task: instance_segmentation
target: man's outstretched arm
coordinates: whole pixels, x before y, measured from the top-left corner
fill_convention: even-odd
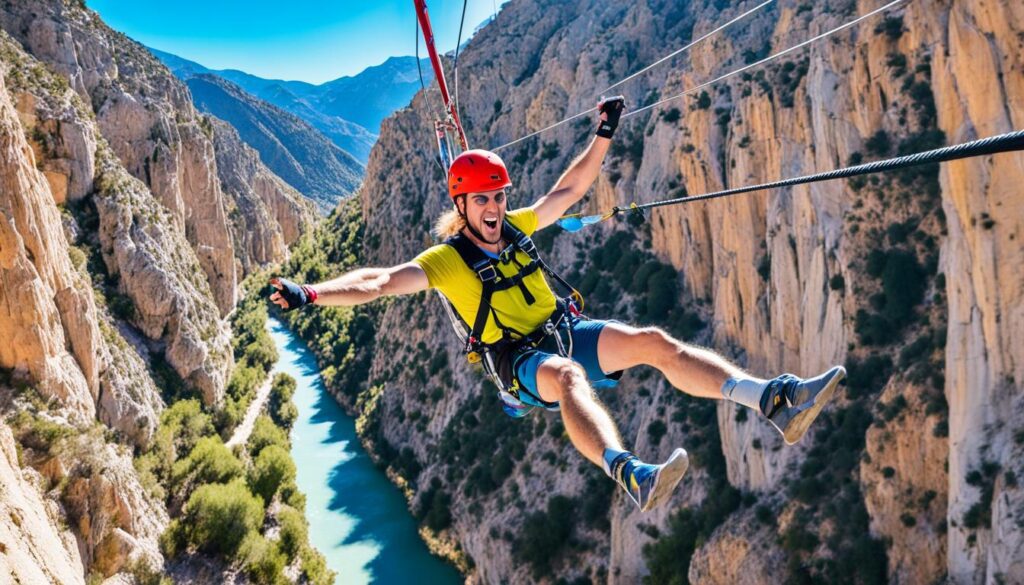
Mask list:
[[[326,306],[349,306],[367,303],[384,296],[412,294],[429,288],[429,282],[426,274],[418,264],[412,262],[389,268],[364,268],[351,271],[329,281],[312,285],[297,285],[284,279],[272,278],[270,282],[278,290],[269,297],[271,301],[285,310],[307,304],[314,304]]]
[[[617,96],[602,101],[598,106],[601,113],[600,118],[601,122],[597,134],[581,155],[574,160],[556,183],[551,191],[536,201],[532,207],[538,218],[537,230],[551,225],[586,194],[598,176],[604,159],[611,144],[611,138],[617,125],[623,109],[623,98]]]

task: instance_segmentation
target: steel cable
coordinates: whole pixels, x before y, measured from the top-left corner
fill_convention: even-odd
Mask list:
[[[973,141],[922,152],[819,173],[749,186],[740,187],[702,194],[658,201],[626,207],[614,207],[614,214],[718,198],[750,192],[850,177],[923,165],[1007,152],[1024,150],[1024,129]]]
[[[694,46],[750,15],[771,3],[774,0],[767,0],[754,8],[736,17],[722,25],[703,35],[696,40],[662,58],[648,66],[609,86],[598,94],[603,94],[631,80],[673,57],[690,49]],[[596,112],[599,108],[595,107],[570,116],[536,131],[492,149],[496,152],[503,149],[548,131],[583,116]]]

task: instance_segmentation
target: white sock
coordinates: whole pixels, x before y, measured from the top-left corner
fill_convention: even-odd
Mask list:
[[[761,399],[769,381],[755,378],[729,378],[723,385],[721,389],[722,395],[726,399],[753,409],[758,412],[761,412]]]

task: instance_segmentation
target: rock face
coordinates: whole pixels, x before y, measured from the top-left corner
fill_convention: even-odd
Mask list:
[[[0,314],[0,329],[11,341],[0,348],[0,367],[21,369],[25,376],[38,383],[41,393],[66,405],[84,420],[95,417],[95,401],[99,391],[99,365],[96,356],[99,339],[96,311],[88,284],[72,266],[60,219],[46,180],[34,167],[35,158],[27,143],[2,79],[0,79],[0,184],[2,216],[0,223],[0,281],[4,300]]]
[[[1013,153],[847,183],[826,183],[654,211],[645,227],[629,234],[642,247],[648,228],[651,251],[678,271],[679,302],[696,307],[709,325],[695,340],[732,356],[753,372],[811,374],[838,362],[851,364],[851,385],[819,425],[825,432],[788,449],[765,422],[719,403],[717,421],[728,484],[759,497],[776,495],[765,513],[798,520],[777,527],[788,571],[831,572],[828,563],[813,565],[808,554],[855,556],[841,543],[844,527],[835,521],[799,522],[821,489],[815,466],[844,466],[842,497],[860,509],[876,543],[892,538],[874,574],[898,582],[927,582],[947,576],[956,583],[1013,582],[1023,579],[1020,523],[1021,331],[1022,204],[1013,187],[1024,174],[1024,155]],[[1022,128],[1022,10],[1018,2],[955,2],[909,4],[773,64],[622,123],[604,171],[583,212],[783,178]],[[494,147],[588,108],[608,85],[739,14],[743,7],[682,9],[671,1],[624,5],[597,0],[552,8],[548,1],[510,1],[460,56],[462,113],[472,147]],[[432,92],[384,122],[361,189],[369,264],[384,265],[407,261],[427,244],[430,221],[449,205],[428,147]],[[672,95],[846,22],[876,6],[843,1],[827,6],[781,4],[622,88],[632,106]],[[418,357],[421,350],[402,340],[384,346],[373,370],[389,384],[376,405],[377,433],[393,445],[409,445],[422,465],[421,487],[442,467],[432,450],[480,382],[456,360],[446,396],[432,407],[428,425],[400,424],[401,414],[422,409],[423,381],[394,372],[395,360]],[[518,501],[508,484],[494,497],[474,500],[464,482],[456,482],[449,535],[474,559],[480,580],[530,580],[516,571],[515,534],[492,499]],[[566,125],[502,151],[516,186],[511,206],[526,205],[549,188],[592,132],[590,121]],[[647,573],[641,534],[632,515],[613,507],[608,534],[550,574],[573,579],[579,566],[606,567],[607,582],[634,582]],[[659,445],[648,444],[650,422],[665,419],[670,389],[656,383],[653,395],[639,374],[627,376],[611,409],[628,443],[652,458],[664,454],[668,440],[691,446],[694,437],[673,424]],[[727,517],[709,539],[702,534],[688,574],[694,583],[744,573],[745,551],[773,539],[742,510]],[[594,270],[593,254],[625,224],[608,224],[585,233],[558,236],[549,255],[557,269]],[[571,462],[544,475],[561,495],[586,493],[570,451],[537,438],[520,459],[535,467],[548,451]],[[700,462],[672,505],[706,503]],[[447,324],[432,310],[420,322],[423,342],[447,337]],[[385,331],[407,321],[411,308],[398,302],[384,312]],[[905,270],[871,265],[888,254],[906,259]],[[669,529],[667,512],[649,521],[658,531]],[[529,473],[519,467],[508,482],[523,486]],[[527,513],[544,512],[544,499],[522,505]],[[903,315],[896,306],[903,293],[914,297]],[[845,448],[842,462],[829,461],[828,449]],[[768,573],[755,571],[750,582],[772,582]],[[904,413],[887,421],[902,397]],[[883,313],[890,326],[871,329]]]
[[[161,391],[173,396],[178,377],[212,408],[221,402],[233,363],[229,328],[221,315],[234,307],[236,279],[245,271],[285,258],[288,245],[314,220],[312,206],[268,171],[224,124],[196,114],[186,89],[141,48],[108,29],[78,2],[0,3],[0,333],[12,341],[0,349],[0,572],[13,582],[82,582],[86,574],[130,583],[137,568],[159,569],[164,565],[157,541],[169,521],[165,507],[148,492],[133,465],[132,451],[149,447],[164,406]],[[269,245],[244,238],[244,234],[265,238]],[[214,124],[222,136],[215,151]]]
[[[318,203],[323,210],[330,210],[342,199],[351,195],[359,184],[363,170],[361,164],[302,119],[248,94],[235,84],[214,75],[199,75],[188,79],[187,83],[198,108],[231,124],[246,143],[257,150],[261,159],[270,170],[294,188]]]
[[[101,447],[97,448],[96,437],[86,433],[71,440],[66,448],[66,459],[58,457],[59,464],[51,464],[50,469],[67,470],[67,475],[56,474],[48,479],[54,483],[65,480],[67,484],[62,497],[69,521],[75,530],[81,555],[86,567],[107,577],[126,569],[129,562],[142,559],[152,566],[161,566],[163,562],[157,540],[168,524],[167,513],[162,504],[149,496],[140,484],[129,454],[120,451],[113,445],[100,443]]]
[[[982,529],[977,546],[971,546],[971,531],[961,519],[979,499],[979,489],[966,483],[970,473],[978,468],[979,459],[1010,463],[1015,448],[1010,435],[1024,423],[1019,406],[1024,372],[1024,359],[1020,349],[1024,334],[1024,291],[1017,268],[1024,262],[1024,248],[1020,240],[1024,226],[1024,205],[1019,196],[1019,178],[1024,172],[1024,158],[1020,154],[958,162],[942,169],[943,208],[949,220],[949,236],[943,248],[944,267],[949,284],[949,320],[946,393],[950,408],[949,495],[949,576],[961,582],[1019,581],[1024,578],[1020,522],[1011,520],[1005,511],[1024,502],[1020,490],[997,480],[992,501],[1001,503],[992,513],[990,535]],[[934,65],[938,121],[953,142],[1024,128],[1024,56],[1019,35],[1024,28],[1024,8],[1018,2],[984,3],[957,2],[940,21],[917,6],[920,20],[948,37],[948,50],[936,52]]]
[[[223,191],[233,199],[233,206],[229,211],[236,252],[242,265],[242,272],[247,274],[256,267],[288,257],[288,246],[314,223],[316,213],[312,204],[261,163],[257,152],[242,142],[236,130],[230,124],[211,118],[219,173]]]
[[[206,404],[218,404],[222,398],[232,364],[229,330],[210,301],[212,294],[194,255],[165,208],[155,200],[142,183],[129,175],[108,155],[99,157],[98,191],[94,197],[99,221],[98,237],[102,245],[103,259],[110,275],[119,279],[124,292],[134,303],[133,323],[146,337],[163,341],[166,358],[182,378],[200,390]],[[149,218],[148,225],[140,226],[136,218]]]
[[[92,106],[98,126],[125,168],[149,187],[160,202],[166,206],[178,226],[185,231],[196,252],[222,315],[234,306],[238,276],[235,272],[234,254],[224,197],[219,188],[212,142],[202,129],[199,116],[190,101],[187,89],[142,47],[110,29],[94,14],[75,4],[54,0],[41,3],[5,3],[0,11],[0,26],[22,44],[26,50],[65,77],[80,97]]]
[[[946,573],[946,519],[948,480],[944,467],[948,451],[948,439],[935,436],[932,431],[937,417],[927,416],[920,402],[921,392],[919,388],[903,386],[895,377],[880,397],[883,403],[906,400],[905,412],[898,414],[889,421],[881,421],[867,432],[866,456],[861,462],[860,473],[867,509],[872,519],[872,531],[902,544],[890,549],[889,559],[891,580],[897,583],[934,583]]]
[[[35,484],[38,473],[22,470],[18,460],[14,439],[8,426],[0,421],[0,489],[3,496],[0,500],[0,511],[3,519],[0,523],[0,541],[3,547],[0,556],[0,574],[14,583],[84,583],[83,564],[73,535],[66,529],[59,528],[59,513],[56,506],[40,497]]]
[[[688,577],[691,583],[754,585],[769,582],[777,582],[771,575],[778,574],[786,559],[785,553],[779,546],[774,532],[759,524],[749,511],[714,534],[711,542],[697,551],[691,560]]]

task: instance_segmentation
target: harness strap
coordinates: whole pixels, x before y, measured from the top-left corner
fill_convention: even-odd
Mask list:
[[[558,331],[560,321],[571,315],[580,316],[579,309],[574,303],[582,301],[575,289],[559,276],[542,260],[532,239],[506,220],[502,227],[502,238],[511,244],[499,254],[497,261],[487,254],[461,233],[444,241],[456,250],[466,265],[476,273],[482,284],[481,297],[472,329],[458,316],[469,331],[466,341],[466,351],[471,363],[482,362],[485,370],[495,383],[506,412],[515,417],[522,416],[531,408],[518,398],[522,390],[548,409],[557,408],[556,404],[548,403],[519,385],[516,380],[516,365],[522,356],[508,356],[502,348],[522,348],[529,347],[536,348],[543,339],[554,335],[558,353],[571,356],[572,350],[571,330],[567,349],[563,343]],[[559,300],[555,313],[540,329],[530,332],[519,332],[505,326],[500,320],[491,303],[494,293],[518,287],[529,305],[537,301],[524,283],[524,279],[538,270],[542,270],[572,294],[571,299]],[[495,325],[502,331],[502,340],[495,345],[483,344],[482,339],[488,316],[493,315]],[[502,360],[511,359],[511,385],[506,384],[496,362],[497,354],[502,354]],[[497,270],[497,262],[516,264],[517,273],[506,277]],[[531,259],[524,266],[516,257],[517,250],[524,253]]]

